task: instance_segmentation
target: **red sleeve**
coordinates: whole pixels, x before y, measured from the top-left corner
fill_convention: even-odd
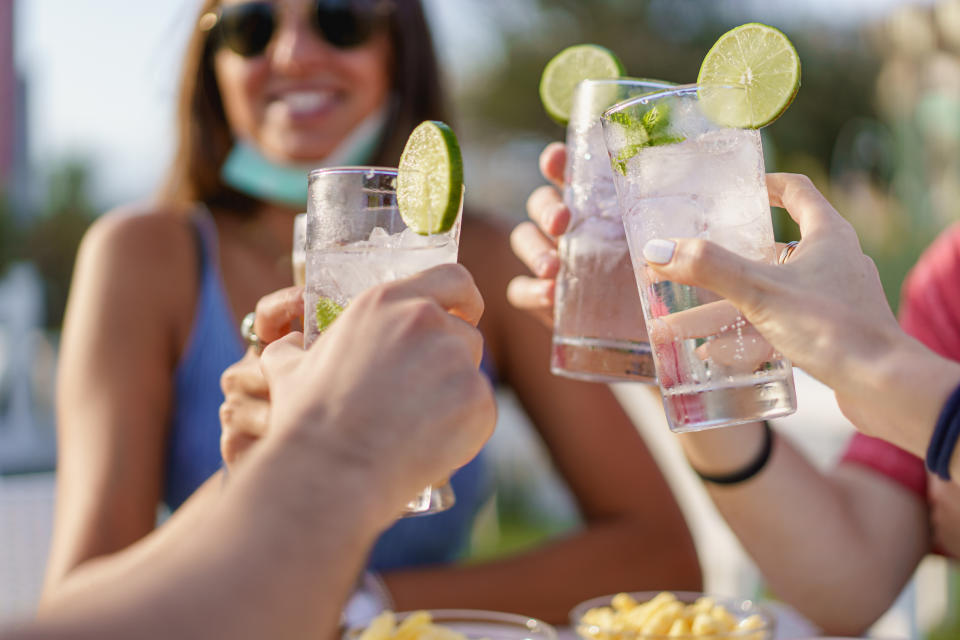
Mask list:
[[[927,495],[927,479],[924,461],[884,440],[870,437],[857,432],[852,438],[840,462],[851,463],[866,467],[889,478],[926,501]]]
[[[924,254],[905,281],[901,299],[900,322],[905,331],[944,357],[960,361],[960,225],[955,225],[942,234]],[[923,460],[884,441],[856,433],[841,461],[850,462],[868,467],[890,478],[924,498],[926,497],[926,473]]]

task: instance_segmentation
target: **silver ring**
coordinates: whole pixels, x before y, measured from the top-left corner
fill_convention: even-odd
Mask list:
[[[799,241],[789,241],[785,246],[781,252],[778,260],[778,264],[783,264],[792,254],[798,245],[799,245]]]
[[[252,348],[259,354],[262,350],[262,343],[260,339],[254,332],[255,312],[250,312],[244,316],[240,326],[241,336],[248,346]]]

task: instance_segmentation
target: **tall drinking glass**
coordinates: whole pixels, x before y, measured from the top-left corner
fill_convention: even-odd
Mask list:
[[[396,198],[397,169],[366,167],[336,167],[315,170],[309,174],[306,240],[306,285],[304,295],[305,321],[304,341],[307,348],[319,335],[314,309],[323,297],[345,308],[356,295],[377,284],[407,277],[434,266],[457,261],[462,208],[453,227],[446,234],[420,235],[407,228],[400,215]],[[444,510],[452,506],[455,499],[451,487],[446,483],[441,486],[428,487],[407,505],[407,515],[425,514]]]
[[[306,241],[306,213],[296,214],[294,220],[293,241],[292,254],[293,278],[295,286],[304,286],[305,282],[305,265],[306,257],[305,253]]]
[[[796,404],[791,364],[769,345],[733,307],[706,290],[661,279],[644,262],[642,251],[646,242],[654,238],[693,237],[707,239],[749,259],[774,263],[775,248],[759,131],[722,126],[725,105],[742,102],[744,88],[689,85],[651,94],[616,105],[603,114],[603,128],[633,265],[648,327],[666,414],[672,431],[681,432],[773,418],[794,412]],[[701,322],[678,333],[669,327],[680,326],[657,319],[694,308]]]
[[[551,370],[555,374],[593,381],[624,381],[655,382],[655,371],[632,268],[600,121],[601,114],[608,108],[626,99],[673,86],[669,83],[652,80],[621,78],[583,81],[577,87],[566,139],[567,151],[564,200],[571,213],[571,222],[567,232],[559,238],[558,248],[560,267],[556,280]]]

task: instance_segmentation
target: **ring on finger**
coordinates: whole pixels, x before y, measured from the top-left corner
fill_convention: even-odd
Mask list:
[[[779,256],[778,260],[778,264],[783,264],[792,254],[795,250],[799,244],[799,241],[789,241],[784,247]]]
[[[258,355],[262,352],[263,345],[260,339],[254,331],[255,316],[255,312],[250,312],[243,317],[240,327],[241,336],[248,346],[254,349]]]

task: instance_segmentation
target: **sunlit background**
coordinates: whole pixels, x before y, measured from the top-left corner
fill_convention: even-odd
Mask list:
[[[617,52],[631,75],[691,83],[710,44],[730,26],[760,20],[782,28],[797,46],[803,65],[803,85],[793,107],[764,133],[767,169],[807,173],[858,229],[864,248],[877,261],[891,305],[895,306],[902,277],[933,237],[957,218],[960,199],[960,0],[929,2],[885,0],[426,0],[454,106],[455,126],[464,148],[469,199],[475,208],[515,222],[523,217],[526,195],[541,182],[535,159],[545,144],[564,135],[544,114],[536,92],[540,72],[551,55],[574,42],[597,42]],[[54,451],[52,398],[58,336],[76,245],[92,218],[122,202],[149,198],[170,159],[176,73],[199,4],[197,0],[132,1],[128,0],[0,0],[0,619],[29,610],[35,600],[49,533]],[[524,446],[502,465],[499,499],[477,534],[476,554],[484,556],[522,547],[577,519],[562,489],[552,485],[536,441],[517,426],[502,430]],[[929,637],[958,637],[956,578],[940,569],[902,598],[893,633],[929,633]],[[797,231],[781,212],[774,212],[780,239],[792,239]],[[825,465],[837,451],[831,437],[819,460]],[[764,592],[754,573],[752,580],[750,590]]]

